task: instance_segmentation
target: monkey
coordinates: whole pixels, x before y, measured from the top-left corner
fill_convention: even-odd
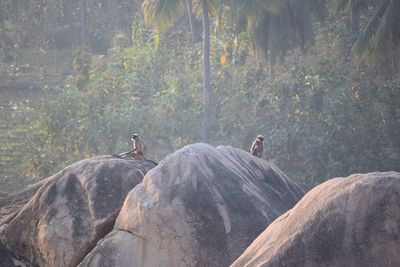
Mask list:
[[[146,145],[144,141],[140,138],[139,134],[133,134],[131,140],[133,143],[133,148],[132,152],[137,156],[136,158],[142,159],[143,157],[143,160],[146,152]]]
[[[117,156],[119,158],[125,158],[140,159],[144,159],[144,156],[146,152],[146,145],[144,141],[140,138],[139,134],[133,134],[131,140],[133,143],[133,149],[127,152],[122,153],[118,155],[114,155]]]
[[[250,151],[251,154],[258,157],[262,158],[263,156],[264,149],[263,145],[264,137],[262,135],[258,135],[252,144]]]
[[[141,139],[139,134],[133,134],[131,140],[133,143],[133,149],[127,152],[117,155],[113,155],[119,158],[133,159],[138,160],[144,160],[152,162],[157,165],[158,165],[158,163],[152,160],[147,159],[145,156],[147,147],[146,146],[145,142]]]

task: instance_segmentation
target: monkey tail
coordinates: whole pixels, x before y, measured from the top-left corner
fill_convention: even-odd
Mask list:
[[[125,152],[118,154],[112,154],[112,156],[119,158],[126,158],[124,157],[134,152],[136,150],[134,149],[127,152]]]
[[[131,153],[133,151],[128,151],[130,152],[127,152],[119,154],[112,154],[112,156],[117,158],[124,159],[125,159],[124,155],[125,156]],[[158,162],[145,158],[147,157],[142,156],[144,160],[154,163],[156,165],[158,165]]]
[[[152,161],[154,160],[147,159],[147,158],[143,156],[143,159],[150,162],[155,163],[153,164],[158,165],[158,162]]]

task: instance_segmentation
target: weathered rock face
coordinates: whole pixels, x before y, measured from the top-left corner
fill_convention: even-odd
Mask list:
[[[302,190],[273,165],[244,151],[228,147],[221,146],[217,148],[203,144],[195,144],[187,146],[164,159],[145,176],[142,183],[138,185],[128,194],[120,213],[113,231],[100,241],[96,247],[79,266],[120,266],[227,266],[234,261],[260,232],[277,217],[292,207],[303,194]]]
[[[15,266],[14,261],[13,263],[13,258],[4,246],[0,243],[0,266],[11,267]]]
[[[243,266],[312,266],[372,266],[400,266],[400,173],[394,172],[386,173],[374,173],[353,175],[346,178],[338,178],[330,180],[310,191],[303,198],[296,206],[273,222],[246,250],[231,266]]]
[[[62,171],[24,190],[2,198],[0,202],[0,237],[2,242],[15,257],[35,266],[76,266],[95,245],[97,241],[111,230],[125,198],[128,192],[140,182],[149,169],[153,168],[155,164],[145,161],[131,161],[106,157],[99,157],[78,162],[68,167]]]

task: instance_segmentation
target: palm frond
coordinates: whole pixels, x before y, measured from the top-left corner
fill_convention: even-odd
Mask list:
[[[376,11],[362,32],[353,46],[353,52],[361,56],[367,56],[373,49],[373,43],[377,41],[374,40],[375,37],[383,17],[386,12],[389,5],[391,1],[383,1],[380,6]]]
[[[372,40],[371,41],[371,46],[370,44],[371,49],[375,54],[380,55],[386,54],[390,51],[391,41],[391,37],[392,27],[391,29],[392,22],[394,19],[395,11],[396,10],[392,9],[391,5],[388,5],[384,13],[376,30],[376,32]]]
[[[336,8],[337,11],[343,11],[347,9],[348,9],[349,5],[350,7],[351,1],[352,0],[338,0],[338,2]]]
[[[207,1],[209,2],[209,15],[212,17],[217,15],[218,13],[218,2],[215,0],[211,0]]]
[[[260,8],[264,10],[273,14],[279,14],[286,3],[288,1],[282,0],[255,0],[255,1]]]
[[[367,10],[369,6],[373,5],[376,1],[372,0],[338,0],[336,7],[336,10],[339,11],[343,11],[351,9],[355,9],[358,11],[365,11]]]
[[[319,21],[323,21],[328,17],[329,13],[329,11],[327,5],[327,0],[309,0],[308,3],[309,7],[310,5],[311,12]]]
[[[180,18],[184,11],[184,5],[183,1],[179,0],[144,0],[142,4],[142,10],[144,14],[144,19],[146,24],[154,24],[161,30],[167,29],[172,26],[174,22]]]
[[[313,30],[311,17],[309,13],[311,9],[307,0],[297,0],[293,6],[294,10],[294,16],[296,28],[297,35],[298,37],[296,42],[302,49],[305,52],[309,46],[313,45],[315,40],[315,36]]]
[[[394,20],[391,22],[393,23],[391,26],[393,30],[393,33],[392,31],[394,41],[399,47],[400,45],[400,1],[397,1],[393,0],[393,6],[394,16],[393,14]]]

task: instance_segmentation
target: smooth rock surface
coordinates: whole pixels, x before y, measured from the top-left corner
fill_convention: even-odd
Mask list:
[[[303,191],[272,164],[249,153],[238,149],[222,146],[217,148],[204,144],[194,144],[185,147],[169,156],[147,174],[141,183],[128,194],[117,220],[113,232],[98,242],[97,246],[83,261],[79,266],[142,266],[169,266],[173,267],[186,266],[229,266],[244,250],[273,220],[293,206],[303,196]]]
[[[351,266],[375,267],[379,266],[392,267],[400,266],[400,173],[394,172],[357,174],[344,178],[336,178],[328,181],[318,186],[305,195],[301,201],[292,209],[273,222],[246,250],[231,266],[235,267],[250,266],[266,266],[270,267],[281,266],[289,267],[300,266],[319,267],[330,266],[334,267]]]
[[[129,161],[104,156],[80,161],[66,168],[60,172],[22,191],[3,196],[0,200],[0,235],[1,241],[14,257],[28,263],[33,266],[48,266],[55,267],[76,266],[95,245],[97,241],[111,231],[124,200],[128,192],[141,181],[144,176],[155,164],[145,161]]]

